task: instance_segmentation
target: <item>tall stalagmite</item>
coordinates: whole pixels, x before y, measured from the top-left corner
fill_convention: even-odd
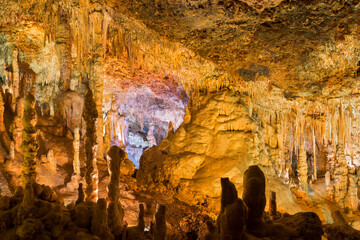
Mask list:
[[[96,201],[98,197],[98,176],[96,154],[97,150],[98,146],[97,147],[96,127],[96,123],[98,118],[98,114],[96,110],[92,92],[90,89],[88,89],[85,98],[85,106],[83,115],[86,127],[85,142],[86,163],[85,178],[86,188],[85,186],[86,201]]]
[[[305,147],[303,142],[301,142],[299,147],[299,151],[297,165],[297,173],[300,180],[300,184],[304,187],[305,190],[307,190],[307,181],[308,171],[308,167],[306,159],[307,158],[306,153]]]
[[[5,131],[4,120],[4,111],[5,111],[3,98],[2,95],[3,95],[2,91],[2,87],[0,87],[0,92],[1,90],[0,95],[0,132],[1,132]]]
[[[109,222],[109,226],[113,233],[117,236],[121,234],[123,227],[123,223],[124,211],[122,208],[120,201],[120,194],[119,190],[120,180],[120,166],[125,157],[125,152],[117,146],[112,146],[108,154],[111,159],[110,162],[110,172],[111,176],[109,185],[108,190],[108,198],[110,202],[109,205],[108,212]]]
[[[77,175],[79,178],[80,176],[80,161],[79,157],[80,153],[80,135],[79,128],[77,125],[74,130],[74,141],[73,139],[74,154],[73,165],[74,175]]]
[[[35,106],[36,101],[34,96],[35,92],[35,88],[31,88],[30,92],[27,95],[25,99],[25,107],[23,119],[23,141],[21,146],[23,151],[24,159],[22,165],[22,182],[24,186],[28,183],[32,184],[36,182],[36,157],[39,146],[36,139],[36,129],[37,117],[36,113]]]
[[[346,200],[348,189],[348,180],[349,182],[348,175],[349,172],[345,156],[344,149],[344,145],[342,140],[340,140],[338,144],[337,162],[336,163],[334,175],[335,175],[335,184],[334,182],[335,190],[335,199],[339,204],[342,208],[346,207],[348,198]]]

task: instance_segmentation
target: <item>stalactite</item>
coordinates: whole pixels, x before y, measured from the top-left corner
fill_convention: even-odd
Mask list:
[[[18,54],[19,54],[17,49],[13,49],[15,50],[12,53],[12,67],[13,71],[12,78],[13,76],[12,85],[12,94],[13,92],[12,100],[12,104],[13,110],[14,112],[16,107],[18,96],[19,98],[19,92],[20,86],[19,88],[20,81],[20,77],[18,61]]]
[[[85,103],[83,115],[86,127],[85,142],[86,163],[85,178],[86,187],[85,192],[87,201],[96,201],[98,196],[98,176],[96,154],[97,150],[98,146],[97,147],[96,128],[96,124],[98,117],[98,113],[95,107],[96,106],[93,97],[92,90],[88,89],[86,94],[84,103]]]
[[[21,146],[23,151],[24,159],[22,165],[22,182],[24,186],[29,183],[32,184],[36,182],[36,159],[37,151],[39,147],[36,138],[36,128],[37,118],[36,114],[35,105],[36,101],[34,96],[35,92],[35,88],[31,88],[31,90],[28,94],[25,99],[25,107],[23,121],[23,137],[24,139]]]
[[[72,49],[71,34],[69,20],[70,16],[68,10],[64,8],[60,3],[57,10],[58,10],[55,29],[56,29],[56,47],[60,65],[60,83],[62,86],[62,91],[66,91],[70,89],[71,74],[72,68],[72,62],[71,47]]]
[[[98,145],[97,157],[100,161],[104,159],[103,144],[103,118],[102,114],[103,104],[103,99],[104,65],[104,58],[103,33],[108,31],[104,29],[107,25],[104,26],[104,9],[102,5],[101,1],[91,1],[89,6],[90,8],[89,18],[91,22],[90,26],[91,40],[91,52],[90,75],[90,88],[93,92],[95,103],[96,108],[98,115],[98,120],[96,126],[97,143]]]

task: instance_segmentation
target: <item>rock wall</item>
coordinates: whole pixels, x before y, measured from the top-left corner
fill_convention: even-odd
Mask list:
[[[279,194],[279,207],[292,211],[300,210],[295,204],[289,188],[276,176],[271,164],[264,142],[263,129],[255,112],[251,110],[246,102],[246,96],[225,89],[214,93],[204,94],[187,108],[183,124],[171,135],[162,141],[160,145],[145,151],[140,160],[140,167],[137,176],[138,183],[152,188],[176,194],[180,199],[190,203],[215,209],[219,209],[218,200],[221,190],[220,177],[228,177],[235,185],[238,191],[242,193],[243,180],[242,176],[247,168],[251,165],[258,164],[264,169],[267,176],[268,190]]]

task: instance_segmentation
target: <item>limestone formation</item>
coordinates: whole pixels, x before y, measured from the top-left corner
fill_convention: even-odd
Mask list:
[[[70,89],[71,74],[72,68],[72,61],[71,50],[72,52],[71,31],[69,21],[70,20],[69,15],[69,10],[65,8],[61,5],[58,5],[58,11],[57,18],[55,22],[56,24],[55,28],[56,32],[55,37],[56,47],[60,65],[60,80],[62,91],[66,91]]]
[[[299,149],[298,159],[297,164],[297,174],[300,180],[300,182],[303,188],[307,191],[308,181],[307,183],[308,177],[308,167],[306,158],[306,154],[305,147],[303,143],[301,143]]]
[[[12,134],[12,138],[14,142],[15,150],[20,151],[21,147],[21,144],[23,140],[22,132],[23,130],[23,123],[24,107],[25,103],[23,98],[18,97],[15,103],[15,114],[12,124],[11,122],[10,130]]]
[[[29,183],[32,184],[36,182],[36,174],[37,176],[36,167],[36,159],[37,151],[39,147],[36,138],[36,132],[37,132],[35,127],[37,122],[37,118],[35,108],[35,103],[36,103],[34,95],[34,88],[28,93],[25,99],[25,107],[23,121],[23,136],[22,149],[24,157],[22,165],[22,181],[24,186]]]
[[[99,198],[92,214],[91,227],[91,232],[95,235],[97,235],[100,239],[104,240],[108,240],[113,239],[113,238],[112,234],[108,225],[108,220],[107,203],[105,199]]]
[[[35,199],[34,190],[31,182],[28,182],[25,187],[23,198],[20,206],[17,212],[17,222],[20,224],[27,218],[31,216],[33,213],[35,205]]]
[[[3,94],[2,88],[0,85],[0,132],[4,132],[5,131],[4,118],[4,113],[5,109],[4,105]]]
[[[149,147],[151,147],[158,144],[156,144],[156,139],[153,132],[154,132],[154,127],[153,123],[151,123],[147,134],[147,140],[149,143]]]
[[[232,239],[236,239],[240,240],[245,239],[244,236],[244,231],[246,223],[247,213],[247,208],[244,202],[240,199],[236,199],[235,201],[226,207],[224,212],[223,214],[219,216],[219,221],[220,225],[219,227],[220,231],[219,238],[221,240]]]
[[[77,125],[74,130],[74,141],[73,139],[74,154],[73,165],[74,175],[76,175],[80,177],[80,161],[79,157],[80,145],[80,135],[79,128]]]
[[[248,217],[246,225],[247,230],[257,236],[259,230],[263,227],[263,214],[266,203],[265,188],[265,178],[264,174],[261,169],[257,165],[250,166],[245,172],[243,180],[244,188],[243,195],[243,200],[248,208]]]
[[[277,212],[276,203],[276,193],[272,191],[271,192],[269,203],[269,214],[271,218],[275,217]]]
[[[13,78],[12,91],[13,94],[12,99],[12,108],[14,112],[16,104],[19,96],[20,82],[20,77],[18,61],[18,56],[19,54],[18,49],[14,49],[14,50],[12,53],[12,69],[13,75],[12,73]]]
[[[47,158],[53,171],[57,172],[56,171],[57,167],[56,159],[54,157],[53,151],[54,150],[50,149],[47,154]]]
[[[86,197],[85,197],[87,201],[97,201],[98,181],[97,161],[96,156],[98,145],[97,147],[96,126],[96,122],[98,118],[98,113],[95,107],[92,91],[88,88],[85,98],[85,106],[83,115],[86,127],[85,142],[86,163],[85,164],[86,169],[85,172],[85,193]]]
[[[96,110],[99,117],[96,123],[96,130],[95,130],[97,139],[98,149],[96,156],[99,160],[104,160],[103,143],[103,120],[102,116],[103,102],[103,95],[104,69],[103,65],[104,57],[104,49],[105,49],[103,36],[106,36],[107,28],[106,23],[104,20],[104,14],[103,9],[104,7],[102,1],[94,0],[90,2],[89,6],[90,8],[89,15],[91,39],[91,43],[90,50],[91,48],[90,73],[90,88],[93,93],[95,105]]]
[[[161,240],[166,240],[167,238],[166,216],[166,208],[165,206],[161,204],[157,204],[156,209],[155,217],[154,232],[154,239]]]
[[[344,148],[342,141],[340,141],[338,145],[337,156],[338,154],[337,161],[337,162],[335,166],[334,176],[335,198],[335,200],[339,203],[341,207],[345,207],[346,205],[346,199],[348,191],[348,180],[349,182],[348,174],[349,172],[347,164],[345,157]]]
[[[171,121],[169,123],[168,132],[168,136],[171,136],[174,132],[174,127]]]
[[[10,141],[9,148],[9,153],[10,159],[14,159],[15,157],[15,145],[14,141]]]
[[[107,154],[110,158],[110,182],[108,188],[108,198],[110,202],[108,210],[109,224],[110,228],[115,236],[119,236],[123,229],[123,223],[124,211],[122,208],[120,201],[120,194],[119,190],[120,178],[120,168],[122,161],[124,161],[125,154],[123,150],[116,146],[112,146]]]
[[[144,232],[145,227],[144,216],[144,206],[143,204],[139,204],[139,208],[138,223],[138,231],[143,234]]]
[[[85,197],[83,189],[83,184],[81,183],[79,183],[78,192],[78,198],[76,202],[76,204],[80,204],[80,203],[84,202]]]
[[[235,201],[238,197],[238,194],[234,184],[231,182],[230,182],[229,178],[221,178],[221,186],[222,190],[221,195],[221,209],[220,213],[222,213],[224,212],[226,207],[231,204],[235,202]]]

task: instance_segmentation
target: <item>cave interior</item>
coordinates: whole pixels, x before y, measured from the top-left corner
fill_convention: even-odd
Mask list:
[[[9,240],[231,240],[360,240],[360,0],[49,0],[0,0],[0,239]]]

